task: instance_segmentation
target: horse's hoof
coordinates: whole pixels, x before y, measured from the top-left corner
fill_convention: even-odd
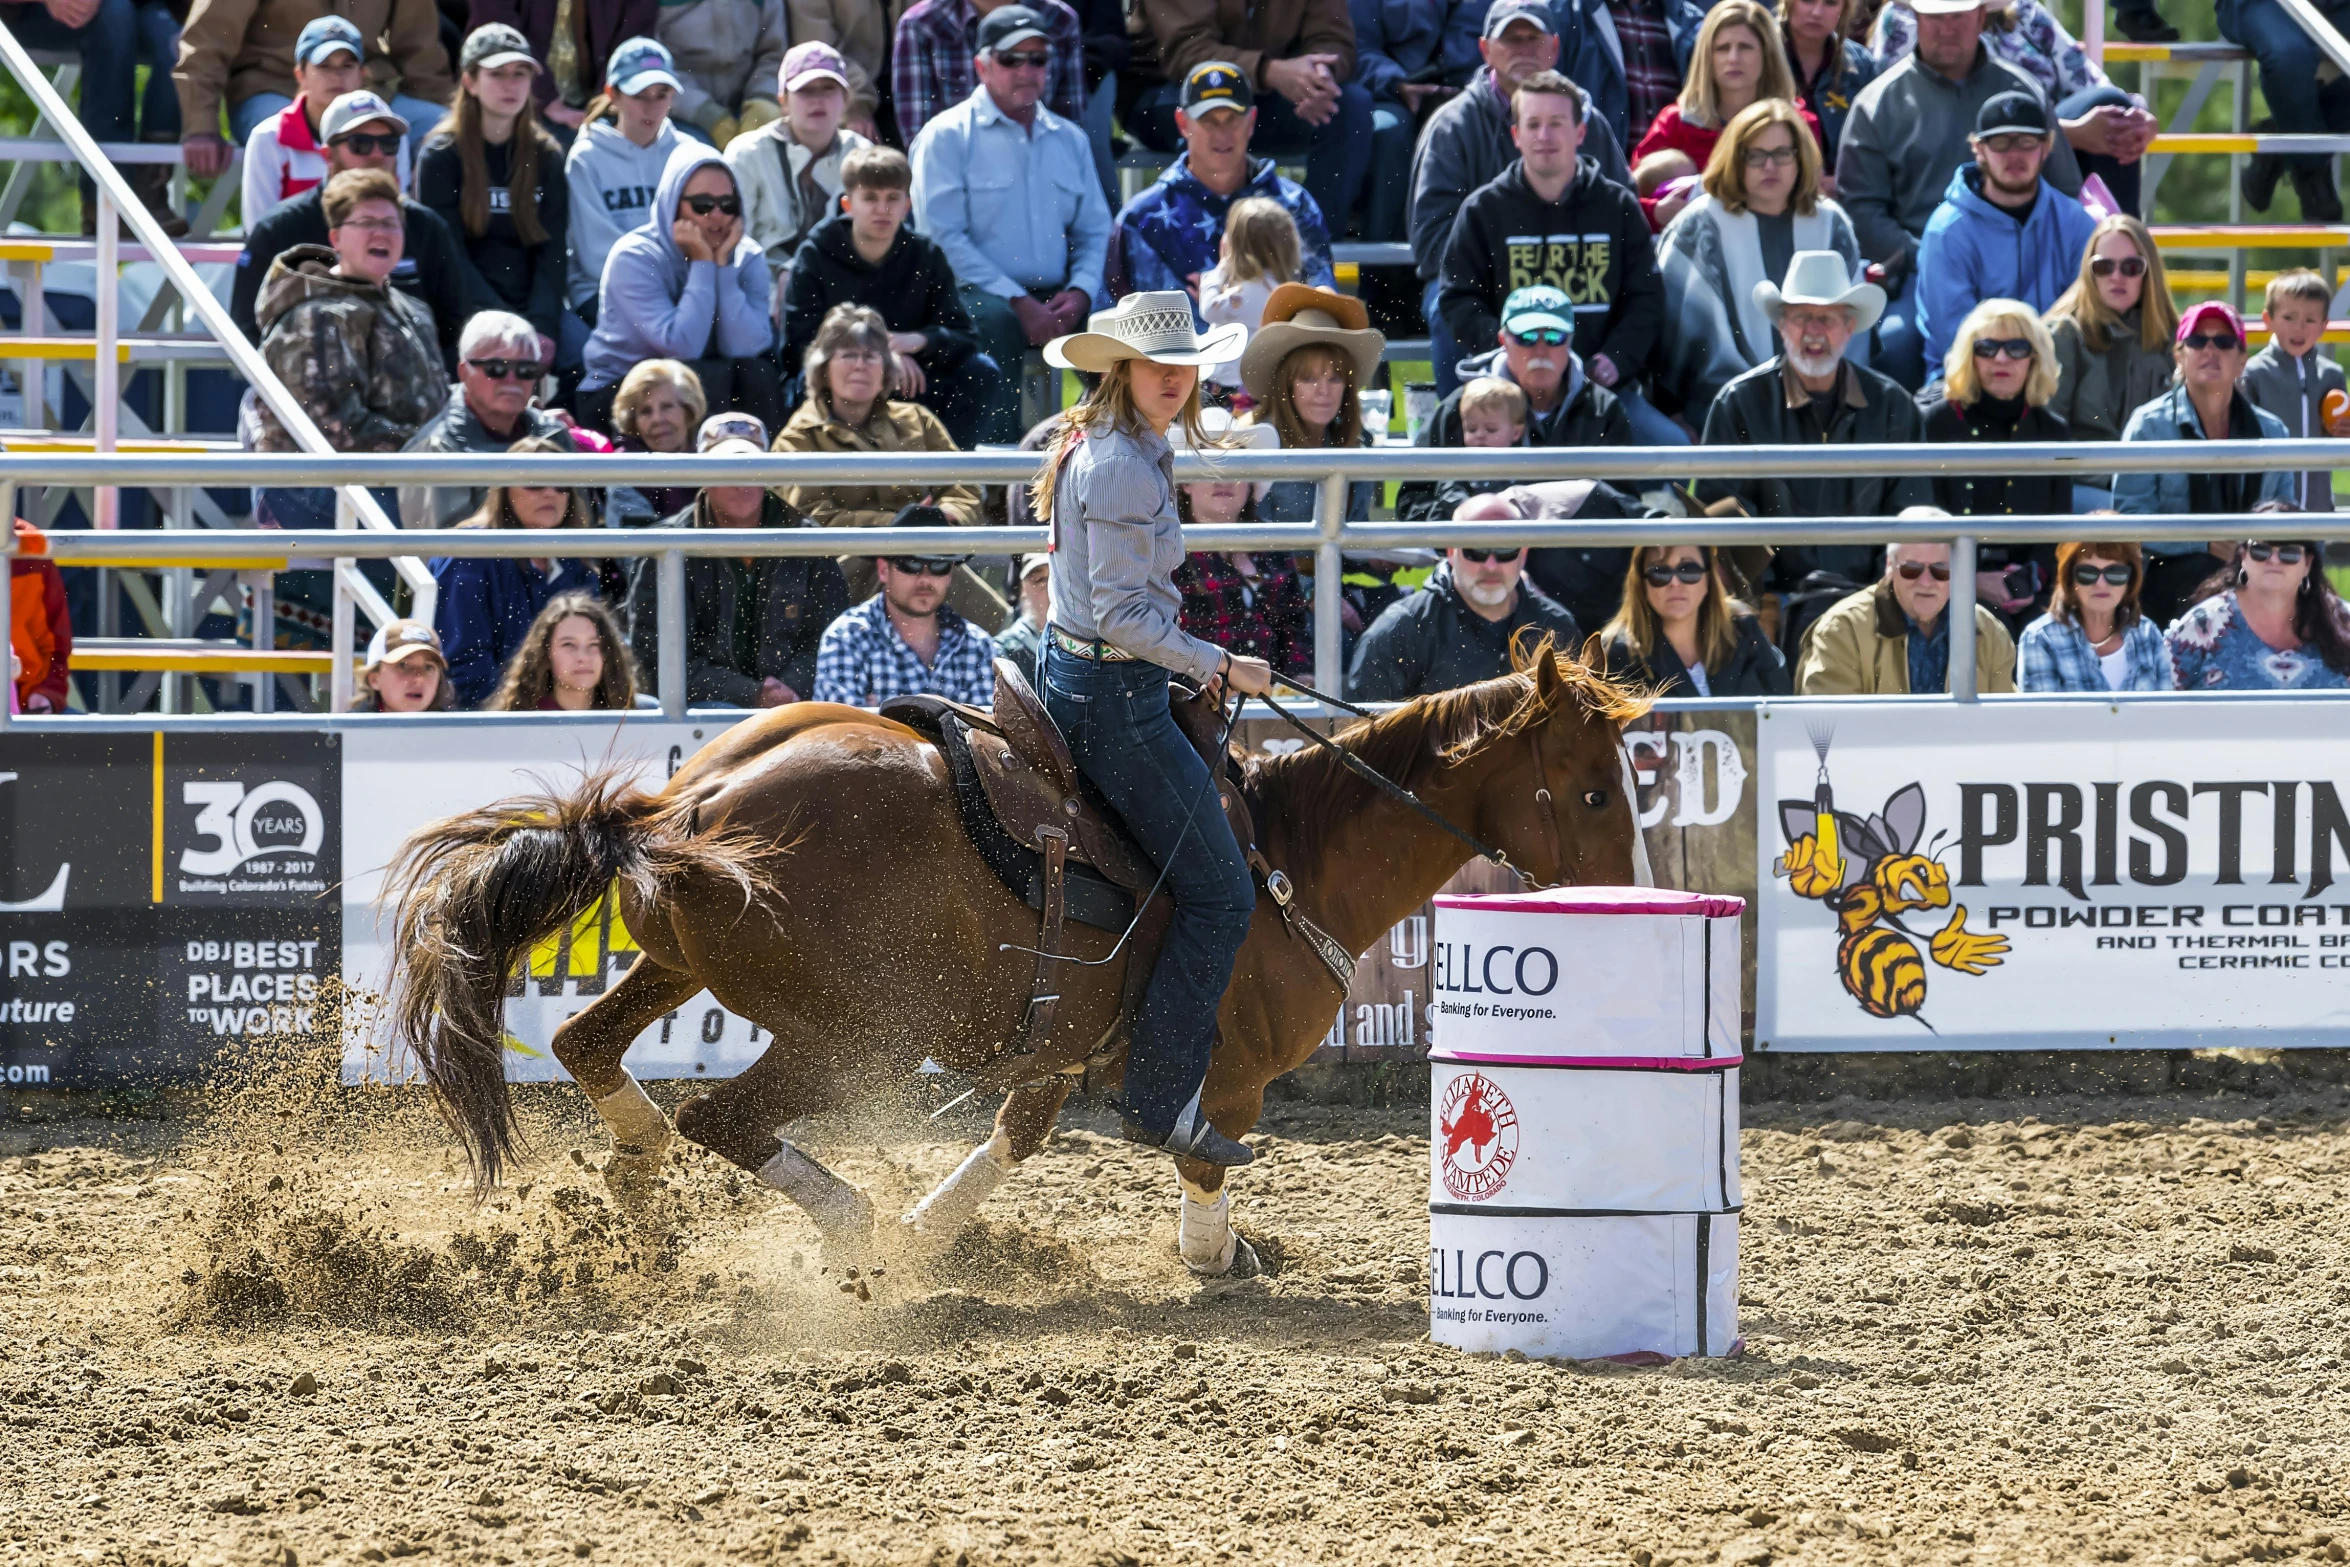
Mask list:
[[[1260,1257],[1248,1240],[1235,1234],[1232,1263],[1222,1277],[1228,1280],[1250,1279],[1262,1276],[1265,1271]]]
[[[666,1189],[661,1176],[661,1160],[654,1158],[616,1153],[608,1159],[601,1173],[608,1191],[625,1210],[640,1210],[660,1197]]]

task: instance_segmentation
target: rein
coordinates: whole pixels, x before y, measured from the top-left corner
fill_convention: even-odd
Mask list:
[[[1335,740],[1315,730],[1268,695],[1257,698],[1306,739],[1338,756],[1344,766],[1391,798],[1469,847],[1479,857],[1520,877],[1531,888],[1538,891],[1555,884],[1541,882],[1510,861],[1506,852],[1483,841],[1422,801],[1413,791],[1385,776]],[[1565,861],[1538,738],[1529,734],[1536,782],[1536,801],[1553,847],[1555,867],[1564,878]],[[1280,683],[1316,700],[1364,718],[1374,717],[1369,711],[1283,677]]]

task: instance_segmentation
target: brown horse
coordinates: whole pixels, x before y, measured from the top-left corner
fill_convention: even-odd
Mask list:
[[[420,829],[402,849],[386,894],[396,902],[392,1024],[463,1139],[482,1185],[495,1183],[517,1140],[503,1069],[501,1009],[508,976],[529,949],[619,881],[622,914],[643,955],[612,989],[557,1029],[553,1051],[602,1112],[616,1140],[608,1177],[623,1190],[656,1175],[671,1129],[621,1064],[641,1030],[703,989],[774,1036],[758,1063],[680,1105],[674,1129],[799,1201],[834,1245],[852,1249],[872,1239],[871,1205],[778,1134],[791,1121],[909,1079],[926,1056],[959,1073],[981,1073],[1018,1031],[1033,977],[1033,960],[1003,944],[1033,944],[1037,916],[1000,883],[965,836],[941,753],[916,731],[858,708],[803,702],[743,722],[703,748],[656,795],[594,777],[572,793],[518,797]],[[1340,736],[1368,764],[1544,882],[1622,884],[1646,879],[1620,728],[1646,699],[1545,645],[1519,654],[1511,675],[1408,703]],[[1442,886],[1468,858],[1460,841],[1389,798],[1319,747],[1248,764],[1268,860],[1294,881],[1298,905],[1351,953],[1361,953]],[[1202,1109],[1235,1139],[1256,1124],[1268,1085],[1312,1054],[1343,999],[1332,974],[1263,900],[1225,996]],[[992,1137],[904,1220],[912,1239],[943,1246],[1012,1167],[1042,1145],[1085,1057],[1117,1024],[1120,967],[1065,967],[1051,1074],[1013,1089]],[[1181,1252],[1196,1273],[1217,1274],[1256,1263],[1231,1230],[1222,1169],[1182,1160]],[[1083,959],[1108,953],[1112,934],[1071,924],[1064,947]]]

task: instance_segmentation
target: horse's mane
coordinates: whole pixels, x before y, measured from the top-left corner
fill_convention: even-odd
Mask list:
[[[1571,697],[1589,714],[1620,726],[1648,712],[1653,694],[1554,647],[1548,634],[1532,640],[1522,630],[1512,647],[1513,673],[1449,691],[1416,698],[1385,714],[1350,725],[1333,737],[1379,774],[1419,793],[1431,769],[1457,763],[1487,744],[1517,736],[1553,714],[1559,702]],[[1247,781],[1286,833],[1289,858],[1300,865],[1317,861],[1330,830],[1381,795],[1328,749],[1309,744],[1291,753],[1251,758]],[[1547,690],[1536,675],[1545,660],[1553,664],[1559,683]]]

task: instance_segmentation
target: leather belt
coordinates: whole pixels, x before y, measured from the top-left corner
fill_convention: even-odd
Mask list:
[[[1053,643],[1064,651],[1074,656],[1098,662],[1114,662],[1133,661],[1135,655],[1098,639],[1078,638],[1056,625],[1047,627]]]

